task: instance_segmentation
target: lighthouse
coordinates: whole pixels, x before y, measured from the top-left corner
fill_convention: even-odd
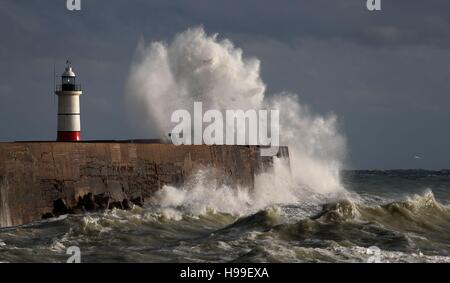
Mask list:
[[[82,94],[81,85],[76,84],[76,76],[69,61],[67,61],[67,65],[61,77],[61,84],[57,84],[55,87],[55,93],[58,97],[58,112],[57,141],[66,142],[75,142],[81,140],[80,108],[80,95]]]

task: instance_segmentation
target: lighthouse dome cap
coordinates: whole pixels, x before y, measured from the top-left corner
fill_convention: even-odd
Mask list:
[[[67,77],[76,77],[75,73],[73,72],[72,67],[68,66],[69,67],[66,67],[64,72],[63,72],[62,76]]]

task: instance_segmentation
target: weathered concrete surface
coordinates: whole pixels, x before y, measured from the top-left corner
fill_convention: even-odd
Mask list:
[[[46,142],[32,142],[28,143],[0,143],[0,227],[15,226],[35,221],[54,211],[56,200],[61,206],[61,199],[69,207],[75,207],[81,198],[89,194],[96,195],[107,193],[117,200],[128,199],[137,196],[148,198],[165,184],[180,185],[197,169],[204,167],[217,169],[217,178],[222,182],[232,186],[240,185],[252,188],[255,174],[270,166],[273,158],[260,156],[259,148],[254,146],[208,146],[204,145],[176,146],[169,144],[102,143],[68,143]],[[287,148],[282,148],[281,154],[287,155]]]

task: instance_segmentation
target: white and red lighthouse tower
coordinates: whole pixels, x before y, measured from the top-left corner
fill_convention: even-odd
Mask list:
[[[76,84],[76,76],[72,69],[70,62],[67,62],[67,66],[61,77],[61,84],[57,84],[56,87],[55,93],[58,97],[58,126],[57,141],[70,142],[81,141],[80,105],[80,95],[82,94],[81,85]]]

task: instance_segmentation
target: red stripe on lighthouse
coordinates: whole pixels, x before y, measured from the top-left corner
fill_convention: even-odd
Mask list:
[[[77,131],[58,131],[57,140],[57,141],[64,142],[76,142],[81,140],[81,132]]]

